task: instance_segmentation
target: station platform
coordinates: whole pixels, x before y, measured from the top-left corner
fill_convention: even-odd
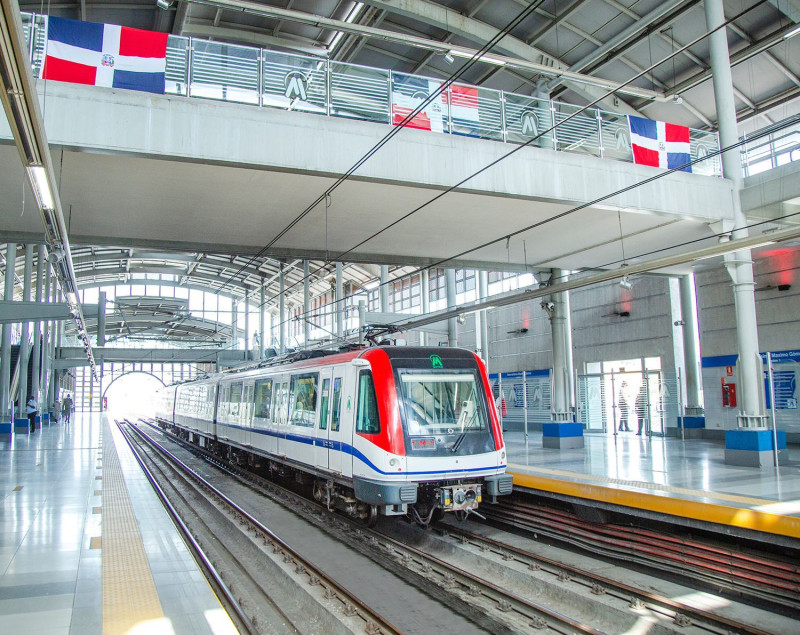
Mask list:
[[[0,633],[97,635],[146,632],[150,635],[190,633],[232,634],[237,632],[188,550],[114,423],[101,414],[75,413],[71,424],[52,423],[33,434],[0,438],[0,486],[3,496],[0,518]]]
[[[513,474],[515,488],[530,489],[564,498],[582,499],[612,509],[621,507],[634,514],[654,518],[661,514],[679,524],[702,527],[704,523],[725,526],[725,533],[759,532],[773,537],[800,538],[800,450],[789,448],[788,460],[781,462],[779,469],[739,467],[724,464],[724,441],[635,436],[631,433],[584,435],[585,447],[577,449],[551,449],[543,447],[541,433],[529,433],[527,443],[522,432],[504,432],[508,455],[508,471]]]

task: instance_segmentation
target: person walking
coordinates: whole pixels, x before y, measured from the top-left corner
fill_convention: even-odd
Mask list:
[[[637,436],[641,436],[644,428],[645,430],[645,425],[647,414],[647,396],[645,386],[643,383],[638,393],[635,402],[635,409],[638,421],[638,427]]]
[[[623,381],[618,394],[618,405],[620,412],[620,420],[618,430],[619,432],[626,431],[631,431],[628,425],[629,407],[627,397],[627,382]]]
[[[62,402],[62,417],[64,421],[65,425],[70,423],[71,419],[71,414],[74,404],[72,399],[67,392]]]
[[[38,408],[37,404],[35,400],[32,395],[29,395],[26,404],[26,408],[27,414],[29,421],[30,429],[31,433],[36,431],[36,416]]]

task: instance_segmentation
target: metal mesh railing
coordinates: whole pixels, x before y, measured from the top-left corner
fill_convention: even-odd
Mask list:
[[[742,163],[745,176],[750,176],[796,161],[800,161],[800,116],[796,115],[788,120],[781,121],[759,132],[759,137],[754,141],[748,141],[748,135],[742,137],[743,144],[741,149]],[[769,132],[770,127],[779,127],[783,128],[776,132]],[[767,133],[762,137],[760,133]],[[788,127],[783,126],[788,123]]]
[[[396,125],[441,84],[441,80],[338,62],[330,62],[324,58],[271,51],[263,49],[170,35],[168,39],[165,93],[271,107]],[[568,120],[580,107],[476,86],[453,84],[412,120],[410,127],[438,132],[513,143],[531,142],[532,146],[586,154],[628,162],[633,162],[627,116],[620,114],[589,109]],[[30,48],[30,57],[35,77],[40,77],[45,50],[46,18],[27,13],[22,15],[24,33]],[[702,158],[718,149],[717,134],[690,129],[692,158]],[[696,164],[692,169],[695,174],[721,176],[721,165],[717,156]],[[532,142],[536,136],[555,125],[559,127]]]

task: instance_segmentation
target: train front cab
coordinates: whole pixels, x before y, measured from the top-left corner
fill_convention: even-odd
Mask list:
[[[492,499],[511,492],[512,476],[505,474],[506,456],[500,424],[491,400],[488,382],[483,364],[473,353],[459,349],[382,347],[369,349],[354,361],[356,389],[349,393],[356,396],[353,442],[353,483],[356,496],[359,500],[379,507],[384,515],[409,514],[419,522],[426,524],[446,511],[455,511],[465,516],[487,498]]]

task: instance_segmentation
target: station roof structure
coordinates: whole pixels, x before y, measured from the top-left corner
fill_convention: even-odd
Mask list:
[[[467,52],[474,51],[499,34],[512,19],[530,7],[530,14],[504,36],[484,59],[458,80],[469,84],[527,95],[547,93],[553,99],[581,107],[607,92],[608,82],[622,83],[701,36],[707,28],[701,0],[552,0],[528,2],[521,0],[386,1],[310,0],[252,1],[248,0],[122,1],[111,4],[102,1],[82,0],[49,5],[51,16],[110,23],[217,41],[265,48],[441,79],[449,77]],[[72,256],[78,288],[145,280],[148,274],[174,275],[176,283],[242,299],[247,292],[265,286],[268,307],[277,300],[279,269],[284,265],[288,303],[302,304],[302,259],[197,249],[172,251],[162,244],[127,246],[73,239]],[[748,10],[727,27],[740,132],[745,133],[800,114],[800,35],[800,0],[774,0],[746,3],[729,0],[724,3],[728,18]],[[598,106],[615,112],[633,114],[714,131],[717,118],[711,82],[708,43],[701,41],[630,83],[630,87],[600,101]],[[310,262],[312,295],[329,291],[332,285],[333,265],[320,259]],[[360,287],[379,276],[377,265],[347,263],[344,280]],[[671,243],[682,230],[665,226],[657,229],[662,242]],[[20,11],[42,12],[40,2],[19,1]],[[411,268],[395,267],[396,273],[407,273]],[[154,313],[154,329],[161,328]]]

